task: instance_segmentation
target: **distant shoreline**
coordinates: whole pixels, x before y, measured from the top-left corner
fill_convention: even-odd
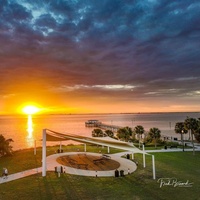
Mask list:
[[[34,116],[41,116],[58,115],[121,115],[125,114],[123,115],[140,114],[176,114],[181,113],[179,114],[186,113],[199,113],[200,115],[200,111],[181,111],[177,112],[135,112],[125,113],[127,112],[123,113],[124,112],[118,113],[48,113],[38,114],[34,114]],[[0,114],[0,118],[2,116],[26,116],[28,115],[22,114]]]

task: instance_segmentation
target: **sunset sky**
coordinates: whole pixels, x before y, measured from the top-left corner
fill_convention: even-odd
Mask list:
[[[0,0],[0,72],[1,76],[0,85],[0,114],[8,114],[17,113],[25,104],[33,104],[39,106],[43,113],[88,113],[145,112],[200,111],[200,0],[83,0]]]

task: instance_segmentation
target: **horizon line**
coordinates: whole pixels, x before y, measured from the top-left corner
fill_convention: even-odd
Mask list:
[[[116,112],[100,113],[41,113],[31,114],[34,115],[38,115],[36,116],[41,115],[104,115],[121,114],[158,114],[175,113],[200,113],[200,111],[170,111],[166,112],[162,111],[163,112],[154,111],[156,112],[118,112],[114,113]],[[22,115],[26,116],[29,114],[24,114],[15,113],[11,114],[0,114],[0,116],[22,116]]]

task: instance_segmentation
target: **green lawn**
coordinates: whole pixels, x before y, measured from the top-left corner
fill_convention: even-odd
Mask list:
[[[154,153],[156,162],[156,170],[157,180],[152,180],[152,169],[151,156],[146,156],[146,163],[147,167],[144,169],[142,165],[142,155],[138,154],[135,155],[135,159],[139,162],[138,169],[133,174],[123,177],[116,178],[114,177],[105,178],[97,177],[83,177],[74,175],[64,174],[59,178],[57,176],[54,172],[48,172],[46,177],[44,178],[39,174],[0,185],[0,200],[24,199],[31,200],[47,199],[48,200],[54,199],[89,200],[102,200],[106,199],[113,200],[123,199],[128,200],[165,200],[191,200],[200,199],[199,195],[200,187],[200,152],[196,152],[194,157],[191,152],[179,152],[177,153]],[[33,150],[16,151],[13,157],[0,158],[0,167],[7,167],[10,173],[14,173],[39,166],[41,166],[41,148],[39,148],[35,157],[33,154]],[[160,178],[175,178],[179,181],[184,182],[188,181],[193,184],[192,187],[182,187],[164,186],[160,188],[160,184],[156,181]],[[95,146],[88,146],[87,151],[97,152],[102,151],[102,153],[106,153],[106,148],[102,149]],[[83,150],[83,146],[66,146],[63,151],[72,151]],[[58,147],[49,147],[47,153],[49,155],[55,152]],[[111,149],[111,153],[120,152],[117,150]]]

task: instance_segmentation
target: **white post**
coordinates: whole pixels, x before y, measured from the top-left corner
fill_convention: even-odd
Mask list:
[[[134,160],[134,153],[132,153],[132,160]]]
[[[42,153],[42,176],[45,177],[46,175],[46,129],[43,129],[43,138]]]
[[[107,152],[110,153],[110,147],[108,146]]]
[[[143,167],[145,168],[146,167],[145,156],[145,152],[144,143],[143,146]]]
[[[86,146],[86,142],[84,145],[84,151],[86,152],[87,151]]]
[[[62,146],[62,141],[60,141],[60,152],[61,154]]]
[[[153,154],[152,156],[152,160],[153,174],[153,179],[155,180],[156,179],[155,166],[155,159]]]
[[[34,142],[34,155],[36,155],[36,139]]]

